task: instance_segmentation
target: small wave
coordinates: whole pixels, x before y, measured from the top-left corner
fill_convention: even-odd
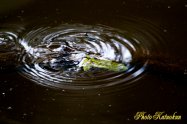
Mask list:
[[[138,54],[148,54],[149,52],[148,48],[140,41],[134,37],[132,37],[125,31],[101,25],[96,25],[70,24],[64,24],[59,26],[49,27],[41,27],[36,29],[29,32],[19,41],[23,49],[22,55],[19,60],[23,66],[20,69],[20,74],[38,84],[46,86],[55,88],[72,89],[89,89],[105,87],[116,85],[121,83],[126,84],[130,83],[134,78],[136,78],[144,72],[147,60],[138,64],[133,64],[133,61]],[[83,71],[77,66],[80,62],[86,55],[88,55],[94,58],[102,58],[113,61],[125,64],[128,68],[128,71],[118,72],[114,72],[106,70],[100,69],[96,69],[88,71]]]

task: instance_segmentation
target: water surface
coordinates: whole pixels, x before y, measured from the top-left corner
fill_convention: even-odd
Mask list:
[[[13,11],[1,14],[0,39],[0,122],[6,124],[23,123],[38,124],[43,123],[50,124],[54,123],[58,124],[65,123],[99,123],[103,124],[108,123],[136,123],[133,118],[137,111],[146,111],[153,114],[157,111],[164,111],[169,114],[176,112],[186,119],[186,104],[185,99],[187,95],[185,90],[186,86],[186,36],[186,10],[185,3],[181,1],[164,2],[120,1],[103,2],[95,1],[84,2],[61,1],[40,1],[20,7]],[[82,71],[77,68],[78,61],[87,54],[96,57],[103,57],[127,65],[128,70],[123,72],[112,72],[105,70],[94,70],[87,72]]]

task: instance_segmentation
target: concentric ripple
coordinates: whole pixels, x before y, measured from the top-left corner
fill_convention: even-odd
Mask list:
[[[89,89],[105,87],[121,84],[129,84],[135,79],[139,77],[144,71],[148,60],[138,61],[137,56],[142,55],[148,55],[150,51],[150,41],[154,43],[154,37],[143,29],[140,34],[136,34],[127,29],[131,29],[135,26],[129,27],[125,30],[121,30],[101,25],[94,25],[72,24],[63,24],[63,25],[47,27],[42,27],[29,31],[20,41],[22,48],[22,55],[20,58],[21,65],[24,65],[20,69],[20,74],[38,84],[54,88],[73,89]],[[83,58],[88,55],[91,57],[99,59],[102,58],[121,63],[125,64],[128,68],[128,71],[119,72],[115,72],[109,71],[105,69],[92,69],[88,71],[83,71],[78,65]]]
[[[15,49],[16,49],[15,46],[16,36],[10,32],[0,32],[0,52],[2,53],[9,52]]]
[[[19,48],[18,42],[17,42],[18,37],[16,33],[12,33],[14,32],[8,28],[10,27],[0,27],[0,69],[1,71],[8,70],[6,71],[11,70],[12,67],[16,65],[15,64],[17,60],[17,58],[16,60],[18,54],[17,52]]]

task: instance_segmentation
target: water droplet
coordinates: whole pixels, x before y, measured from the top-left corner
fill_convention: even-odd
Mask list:
[[[184,70],[184,75],[187,75],[187,69]]]
[[[12,91],[13,89],[14,88],[9,88],[9,91]]]
[[[10,106],[6,109],[11,110],[13,108]]]
[[[77,121],[77,118],[73,118],[74,121]]]
[[[147,4],[146,8],[150,8],[149,4],[148,6]]]
[[[23,10],[21,10],[22,15],[25,11]]]
[[[71,109],[66,109],[67,112],[71,111],[69,110]]]
[[[7,83],[7,80],[4,80],[6,81],[2,81],[5,83]]]
[[[23,113],[21,118],[25,119],[27,115],[27,113]]]
[[[107,110],[107,113],[110,113],[110,110]]]
[[[58,12],[59,10],[59,8],[56,8],[55,11]]]
[[[50,17],[47,16],[45,16],[44,19],[46,20]]]
[[[166,33],[167,31],[167,29],[164,29],[163,32]]]

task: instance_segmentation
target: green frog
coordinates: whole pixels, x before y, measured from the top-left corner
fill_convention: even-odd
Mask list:
[[[82,67],[84,71],[87,71],[91,69],[92,68],[97,68],[106,69],[110,71],[120,72],[121,71],[126,71],[128,69],[126,65],[121,63],[115,62],[111,60],[104,59],[100,59],[92,58],[88,56],[84,57],[86,58],[83,58],[81,62],[79,63],[79,67]]]

